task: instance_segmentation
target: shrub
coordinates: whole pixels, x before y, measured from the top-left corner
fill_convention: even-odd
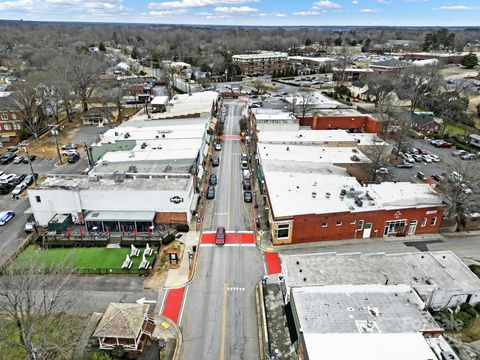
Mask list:
[[[470,308],[464,311],[468,314],[473,318],[476,318],[478,314],[477,313],[474,309],[473,307],[471,308]]]
[[[111,357],[114,359],[122,359],[125,353],[125,351],[123,347],[121,346],[116,346],[112,349],[111,353]]]
[[[480,313],[480,302],[478,303],[474,306],[474,309],[478,312],[476,313]]]
[[[473,264],[469,266],[470,270],[478,277],[480,277],[480,265],[477,265]]]
[[[464,326],[468,326],[472,318],[468,313],[464,312],[459,312],[456,316],[457,319],[462,321],[464,324]]]
[[[473,309],[473,306],[468,303],[464,303],[460,305],[461,312],[462,311],[466,311],[470,309]]]

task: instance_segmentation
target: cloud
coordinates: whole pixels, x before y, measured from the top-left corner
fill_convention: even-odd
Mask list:
[[[322,13],[317,11],[303,11],[299,12],[294,12],[293,15],[296,16],[315,16],[322,15]]]
[[[326,9],[324,8],[331,9],[339,9],[343,7],[341,5],[336,3],[329,0],[324,0],[322,1],[318,1],[312,4],[312,8],[315,9]]]
[[[239,7],[218,7],[214,8],[214,11],[218,13],[243,13],[258,12],[258,9],[250,7],[251,6],[243,6]]]
[[[177,9],[175,10],[158,10],[160,11],[153,10],[148,13],[148,15],[155,17],[165,17],[177,15],[183,15],[188,13],[188,10],[184,9]]]
[[[382,12],[381,10],[377,9],[363,8],[365,9],[360,9],[359,12],[366,13],[377,13]]]
[[[479,7],[475,7],[463,5],[447,5],[437,8],[440,10],[455,10],[459,11],[472,10],[476,10],[480,9]]]
[[[352,0],[352,4],[356,5],[357,4],[360,2],[357,0]]]
[[[180,0],[176,1],[161,2],[159,3],[152,2],[148,4],[148,8],[154,10],[162,9],[183,8],[192,8],[212,6],[225,5],[230,5],[241,4],[249,2],[259,2],[259,0]]]

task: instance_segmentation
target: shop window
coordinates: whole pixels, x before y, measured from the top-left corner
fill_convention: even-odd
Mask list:
[[[363,230],[364,222],[364,220],[360,220],[358,221],[357,230]]]
[[[277,239],[285,238],[289,238],[289,236],[290,224],[278,224],[277,229]]]
[[[421,227],[425,227],[427,223],[427,218],[423,218],[421,225]]]
[[[430,225],[433,226],[437,223],[436,222],[437,218],[435,217],[434,216],[431,220]]]

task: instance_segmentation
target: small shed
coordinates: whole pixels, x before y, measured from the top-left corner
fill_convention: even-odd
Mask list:
[[[62,233],[66,231],[68,227],[69,227],[73,224],[73,220],[71,214],[56,214],[48,223],[48,231],[54,231],[57,233]]]
[[[97,126],[104,125],[109,123],[113,120],[113,116],[111,112],[97,109],[92,109],[82,115],[81,120],[82,118],[83,125],[93,125]]]
[[[110,303],[102,317],[93,335],[98,338],[99,344],[99,348],[105,350],[111,350],[117,346],[121,346],[127,351],[135,351],[142,350],[146,338],[151,336],[155,328],[155,322],[148,317],[149,304],[125,303]]]
[[[167,104],[168,104],[169,98],[168,96],[155,96],[151,101],[152,112],[165,112]]]

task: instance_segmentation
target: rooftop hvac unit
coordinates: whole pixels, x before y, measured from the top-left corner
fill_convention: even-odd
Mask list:
[[[327,193],[326,191],[325,196],[328,200],[329,199],[331,195],[328,191]]]
[[[138,171],[137,172],[137,167],[134,165],[130,165],[128,171],[130,173],[137,173]]]
[[[96,175],[92,175],[94,174],[90,175],[89,174],[88,180],[89,178],[89,181],[97,182],[99,181],[99,177]]]
[[[363,205],[363,201],[359,198],[355,198],[355,203],[358,207],[362,207]]]
[[[312,192],[312,198],[316,198],[317,194],[316,192]]]
[[[114,182],[117,183],[121,183],[125,180],[126,176],[125,173],[115,172],[113,175]]]

